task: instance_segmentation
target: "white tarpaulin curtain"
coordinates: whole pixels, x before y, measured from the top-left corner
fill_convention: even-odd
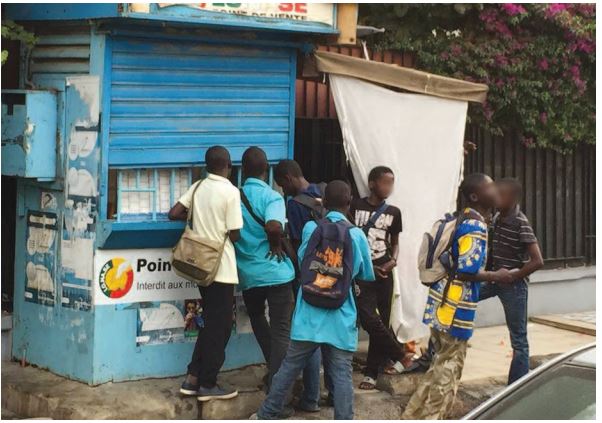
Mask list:
[[[423,233],[430,229],[433,223],[447,212],[454,210],[463,164],[463,142],[468,102],[417,94],[398,93],[358,79],[330,74],[331,87],[342,132],[346,153],[361,196],[368,195],[368,173],[375,166],[382,165],[390,167],[395,172],[395,186],[393,194],[387,201],[401,209],[403,230],[400,235],[398,265],[394,274],[395,286],[391,320],[391,326],[402,343],[428,336],[428,329],[421,322],[428,290],[420,284],[417,266],[417,256]]]

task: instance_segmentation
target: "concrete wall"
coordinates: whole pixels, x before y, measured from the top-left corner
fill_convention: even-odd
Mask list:
[[[546,270],[540,270],[532,275],[529,287],[528,310],[529,316],[587,311],[596,310],[595,285],[596,270],[595,266]],[[503,309],[498,298],[492,298],[479,303],[476,321],[476,326],[481,327],[505,324]]]

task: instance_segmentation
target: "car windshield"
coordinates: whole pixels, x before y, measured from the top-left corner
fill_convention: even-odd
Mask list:
[[[521,419],[554,420],[564,420],[595,419],[595,368],[582,367],[564,364],[543,373],[509,395],[478,416],[478,419],[513,420]]]

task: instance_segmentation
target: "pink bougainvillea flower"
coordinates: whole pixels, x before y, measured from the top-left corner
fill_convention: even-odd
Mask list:
[[[570,69],[571,74],[573,78],[574,79],[578,79],[580,76],[580,70],[578,66],[577,65],[573,65]]]
[[[508,65],[508,59],[506,56],[502,55],[497,55],[495,58],[496,63],[500,66],[503,67]]]
[[[567,10],[568,6],[567,4],[561,3],[554,3],[549,5],[545,13],[549,16],[554,16],[566,10]]]
[[[506,3],[501,5],[502,8],[508,15],[513,16],[526,13],[526,10],[520,5],[519,5],[512,3]]]
[[[534,143],[534,139],[531,137],[523,137],[523,144],[528,147],[532,146]]]
[[[546,125],[548,120],[547,113],[545,112],[541,112],[540,115],[540,120],[542,124]]]
[[[539,63],[539,68],[542,70],[546,70],[550,67],[549,66],[547,59],[543,58]]]

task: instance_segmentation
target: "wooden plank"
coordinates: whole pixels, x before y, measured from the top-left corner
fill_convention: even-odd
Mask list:
[[[493,158],[493,144],[492,137],[489,133],[485,132],[483,138],[483,151],[482,168],[482,172],[493,177],[492,156]]]
[[[596,326],[589,323],[562,317],[562,315],[547,315],[543,316],[534,316],[530,317],[530,321],[548,326],[554,327],[575,332],[582,333],[587,335],[596,336]]]
[[[574,159],[574,153],[572,154],[568,154],[563,157],[564,165],[565,169],[564,194],[565,199],[564,204],[564,235],[565,253],[567,257],[576,257],[575,232],[576,227],[575,222],[575,188],[574,183],[575,179],[573,163]]]
[[[574,164],[574,179],[573,183],[574,195],[574,206],[575,220],[574,224],[575,242],[575,256],[581,256],[585,255],[585,235],[584,222],[585,218],[584,197],[584,182],[583,175],[585,171],[584,167],[582,166],[583,154],[583,147],[579,146],[576,150],[573,156]]]
[[[328,101],[329,93],[329,88],[326,84],[318,83],[317,86],[317,108],[316,112],[318,118],[324,118],[328,117],[328,107],[329,99]]]
[[[555,232],[554,228],[555,220],[555,209],[554,205],[555,201],[555,180],[554,175],[546,174],[546,170],[554,167],[554,153],[549,150],[545,150],[545,166],[543,170],[543,176],[545,183],[545,192],[544,194],[546,211],[545,215],[546,249],[548,259],[557,257],[555,249]]]
[[[316,113],[316,101],[317,83],[313,81],[306,81],[305,108],[305,117],[310,118],[315,118],[317,114]]]
[[[535,186],[536,189],[535,194],[536,212],[535,217],[536,215],[535,221],[537,230],[536,234],[540,242],[540,246],[542,249],[542,253],[546,259],[548,257],[546,240],[547,238],[545,212],[546,203],[545,200],[545,190],[546,186],[545,177],[545,151],[539,148],[535,150],[535,164],[534,166],[536,171]]]
[[[524,153],[524,163],[525,173],[523,184],[523,194],[524,196],[523,209],[535,230],[537,229],[538,222],[534,218],[536,215],[536,200],[535,202],[536,191],[534,157],[534,149],[521,148]]]
[[[358,14],[358,4],[354,3],[339,3],[337,6],[337,29],[340,31],[337,39],[337,44],[356,44],[356,37]]]
[[[563,155],[554,152],[555,174],[555,189],[554,196],[556,200],[554,204],[555,208],[555,245],[556,257],[569,257],[567,254],[565,241],[566,233],[566,228],[564,218],[565,213],[564,212],[566,200],[564,193],[564,186],[566,179],[564,161]]]
[[[303,80],[297,79],[295,82],[295,116],[300,118],[301,117],[305,117],[305,110],[303,106],[305,103],[305,83]]]

